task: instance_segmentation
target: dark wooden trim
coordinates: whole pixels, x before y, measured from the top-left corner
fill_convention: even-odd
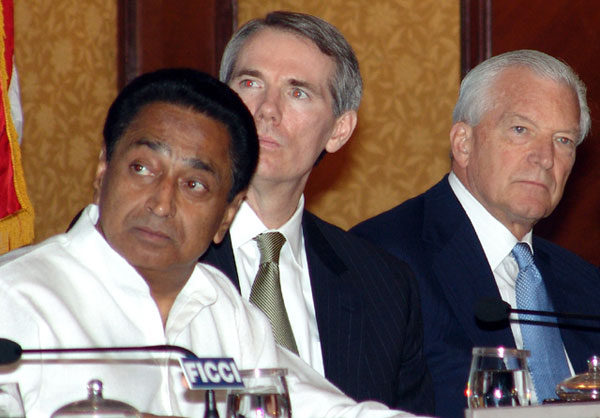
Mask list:
[[[120,88],[141,73],[163,67],[178,66],[190,66],[217,75],[222,53],[234,30],[237,23],[237,0],[190,0],[180,3],[170,3],[171,0],[118,0],[118,84]],[[181,13],[174,19],[171,13],[175,5],[187,11],[189,15]]]
[[[461,80],[469,70],[492,55],[491,17],[492,9],[492,0],[461,0]]]
[[[119,45],[118,52],[118,85],[120,89],[129,81],[135,77],[139,72],[137,66],[138,62],[137,55],[137,31],[136,27],[137,19],[137,0],[118,0],[118,41]]]
[[[218,2],[219,6],[216,10],[215,48],[216,53],[215,54],[217,73],[220,66],[220,62],[224,50],[227,44],[237,27],[237,0],[230,0],[228,1],[224,1]]]

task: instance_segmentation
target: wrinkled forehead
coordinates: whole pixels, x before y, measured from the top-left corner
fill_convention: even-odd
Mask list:
[[[515,65],[504,69],[495,74],[491,81],[482,92],[484,99],[484,106],[482,115],[495,109],[499,106],[514,105],[528,106],[534,110],[551,102],[564,114],[576,114],[577,124],[579,126],[580,108],[577,93],[574,87],[569,84],[564,80],[541,74],[525,66]]]

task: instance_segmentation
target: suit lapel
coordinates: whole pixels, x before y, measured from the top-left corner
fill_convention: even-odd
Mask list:
[[[200,260],[217,268],[223,272],[227,276],[228,276],[239,292],[240,290],[239,280],[232,247],[230,233],[228,232],[222,242],[218,245],[212,244]]]
[[[358,330],[361,326],[360,304],[357,296],[346,279],[348,272],[347,267],[327,238],[319,226],[319,220],[305,210],[303,217],[303,231],[313,297],[326,375],[329,379],[336,381],[332,373],[337,373],[344,376],[342,363],[338,364],[340,360],[340,353],[350,353],[359,348],[361,342]]]
[[[535,262],[542,276],[553,305],[554,311],[559,312],[573,312],[587,314],[598,314],[597,301],[599,297],[597,290],[598,274],[594,275],[583,269],[579,269],[577,265],[562,262],[561,255],[554,253],[545,246],[541,248],[538,240],[534,235],[534,252]],[[561,328],[562,339],[572,365],[576,373],[581,373],[588,370],[587,361],[592,355],[597,353],[600,346],[600,334],[596,331],[577,331],[566,328]],[[570,324],[580,324],[586,326],[597,326],[592,321],[558,320]]]
[[[425,204],[423,239],[431,249],[433,276],[438,280],[438,284],[448,301],[448,305],[455,315],[459,323],[474,345],[485,346],[505,345],[509,342],[515,343],[509,328],[495,332],[483,330],[477,325],[474,315],[474,306],[481,297],[501,298],[498,289],[483,250],[469,219],[452,191],[446,178],[426,195]],[[446,277],[454,277],[458,280],[445,280]]]

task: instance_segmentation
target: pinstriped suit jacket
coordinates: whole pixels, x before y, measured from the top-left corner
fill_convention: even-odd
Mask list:
[[[447,417],[462,417],[466,402],[464,392],[470,366],[472,346],[516,346],[510,328],[492,330],[480,328],[474,317],[474,306],[479,299],[485,297],[501,298],[496,283],[480,243],[469,219],[451,189],[446,177],[425,193],[354,227],[352,232],[370,240],[409,264],[416,274],[420,289],[425,330],[425,352],[434,384],[436,416]],[[533,242],[535,262],[542,275],[556,311],[600,314],[600,271],[574,254],[534,235]],[[562,339],[576,374],[587,370],[587,360],[591,355],[600,353],[600,333],[561,329]]]
[[[430,414],[433,410],[431,379],[426,367],[422,349],[423,334],[417,286],[411,271],[405,264],[377,249],[367,242],[321,220],[305,210],[302,223],[317,321],[321,343],[326,377],[349,396],[357,400],[377,400],[390,406],[417,413]],[[240,289],[229,234],[220,245],[211,247],[201,260],[220,268]]]

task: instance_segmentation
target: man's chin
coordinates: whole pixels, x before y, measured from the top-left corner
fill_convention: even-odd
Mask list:
[[[197,261],[186,263],[174,262],[173,260],[149,259],[144,257],[139,259],[133,260],[130,263],[141,276],[145,278],[152,276],[157,277],[164,275],[167,279],[178,277],[180,277],[182,273],[187,276],[191,275]]]
[[[516,218],[522,220],[521,224],[527,225],[534,226],[537,222],[551,214],[553,208],[549,207],[548,204],[539,204],[539,203],[520,207],[515,209]]]

